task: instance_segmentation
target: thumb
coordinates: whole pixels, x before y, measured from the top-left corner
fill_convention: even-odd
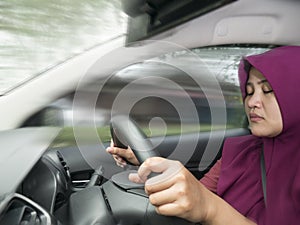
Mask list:
[[[106,150],[107,152],[113,154],[114,152],[114,151],[113,147],[107,147]]]
[[[146,180],[141,178],[137,173],[130,173],[129,176],[129,180],[136,183],[145,183]]]
[[[159,174],[155,176],[153,176],[146,181],[146,185],[155,185],[166,182],[177,175],[184,167],[179,161],[169,160],[164,160],[161,165],[157,165],[158,168],[152,168],[154,172],[159,172]]]

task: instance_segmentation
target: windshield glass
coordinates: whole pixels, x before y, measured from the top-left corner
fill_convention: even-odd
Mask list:
[[[44,71],[73,56],[105,42],[125,34],[126,28],[127,17],[121,10],[121,1],[117,0],[112,0],[108,1],[102,0],[97,1],[91,0],[65,0],[61,1],[47,0],[40,1],[32,0],[3,0],[0,4],[0,55],[1,59],[0,64],[0,95],[3,95],[17,86],[40,74]]]

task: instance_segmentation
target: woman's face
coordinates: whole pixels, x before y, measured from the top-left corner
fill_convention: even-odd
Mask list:
[[[268,137],[272,137],[276,136],[282,132],[283,126],[282,118],[279,106],[272,88],[264,76],[256,68],[252,67],[249,72],[249,76],[246,86],[245,111],[247,115],[251,131],[253,135],[257,136]]]

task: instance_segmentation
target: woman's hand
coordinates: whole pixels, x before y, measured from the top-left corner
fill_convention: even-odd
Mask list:
[[[149,196],[149,200],[156,208],[157,213],[168,216],[174,216],[183,218],[192,222],[200,222],[206,225],[255,225],[255,223],[241,214],[225,201],[206,188],[179,162],[158,157],[154,157],[146,160],[140,167],[137,174],[130,174],[129,179],[136,183],[145,182],[145,191]],[[148,179],[148,177],[152,172],[160,174]]]
[[[158,213],[168,216],[176,216],[195,222],[199,222],[205,220],[209,204],[206,202],[208,198],[212,193],[205,188],[180,162],[157,157],[152,157],[154,158],[147,159],[140,167],[137,174],[130,174],[129,179],[134,182],[145,182],[145,190],[149,197],[150,202],[155,206]],[[147,178],[151,172],[162,173],[147,180]]]
[[[109,147],[105,150],[112,155],[117,165],[121,167],[125,167],[127,164],[126,160],[132,164],[134,165],[138,165],[140,164],[134,154],[130,147],[129,147],[126,149],[115,147],[113,141],[111,141],[110,147]]]

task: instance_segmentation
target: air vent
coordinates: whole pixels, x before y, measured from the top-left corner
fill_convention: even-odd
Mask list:
[[[11,201],[10,202],[7,207],[7,209],[2,218],[0,222],[1,225],[10,225],[14,224],[25,225],[47,225],[51,224],[51,219],[49,214],[43,209],[38,205],[29,199],[19,194],[15,194]]]
[[[57,151],[57,155],[60,161],[60,162],[66,173],[68,180],[71,180],[70,170],[69,167],[63,157],[59,151]]]
[[[29,207],[23,207],[24,209],[23,211],[21,220],[19,224],[23,225],[32,224],[36,224],[36,225],[40,224],[40,220],[38,216],[38,213],[36,211]]]
[[[58,193],[56,196],[54,210],[55,211],[65,204],[67,200],[65,196],[66,195],[61,194],[63,193]]]

